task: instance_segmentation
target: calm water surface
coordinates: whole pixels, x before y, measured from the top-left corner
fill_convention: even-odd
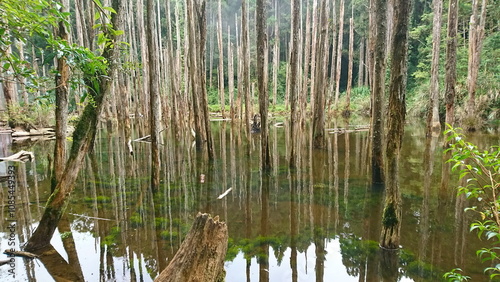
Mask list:
[[[65,216],[52,240],[53,249],[50,256],[34,261],[17,258],[15,264],[16,280],[8,272],[9,266],[0,266],[0,281],[152,281],[174,255],[198,212],[206,212],[219,216],[229,227],[229,246],[225,264],[227,281],[442,281],[442,274],[458,266],[475,281],[487,280],[482,271],[487,265],[480,263],[474,252],[483,245],[468,229],[473,216],[462,212],[467,203],[462,197],[455,197],[456,176],[442,184],[442,138],[425,139],[423,126],[407,126],[401,160],[400,179],[403,199],[402,248],[395,264],[387,263],[378,247],[384,189],[371,186],[368,156],[369,142],[367,131],[327,135],[327,147],[322,150],[311,150],[309,132],[298,133],[294,141],[299,144],[296,169],[288,169],[288,128],[271,126],[270,139],[273,167],[268,173],[260,170],[260,135],[253,135],[249,144],[246,137],[228,123],[212,122],[216,157],[215,162],[209,163],[194,150],[190,132],[176,139],[171,132],[164,131],[162,157],[162,186],[154,195],[149,188],[149,142],[133,142],[134,154],[130,155],[126,144],[128,139],[118,132],[100,131],[94,152],[87,157]],[[6,175],[9,165],[15,165],[17,187],[15,244],[17,248],[24,243],[37,225],[50,192],[49,156],[54,145],[50,140],[7,145],[9,138],[3,138],[0,154],[7,155],[22,149],[35,152],[36,161],[24,164],[0,163],[0,175]],[[500,144],[498,128],[470,136],[470,140],[482,147]],[[9,248],[9,210],[4,200],[0,222],[1,250]],[[6,199],[8,184],[3,181],[0,194],[2,199]],[[133,130],[132,139],[147,135],[143,130]],[[231,191],[222,201],[216,198],[230,187]],[[346,127],[343,122],[328,127]]]

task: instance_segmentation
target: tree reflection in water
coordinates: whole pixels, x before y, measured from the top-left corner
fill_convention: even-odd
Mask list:
[[[230,238],[226,264],[227,281],[347,281],[378,281],[384,279],[409,279],[421,281],[435,281],[444,272],[460,264],[472,279],[483,279],[482,267],[475,255],[479,242],[467,229],[470,218],[462,213],[464,200],[454,196],[453,181],[443,187],[441,183],[442,148],[436,148],[437,139],[423,140],[423,128],[414,126],[407,128],[402,156],[401,183],[403,197],[402,248],[397,257],[383,257],[378,247],[383,191],[370,185],[368,167],[369,138],[365,132],[327,134],[325,150],[312,149],[309,128],[296,131],[296,166],[291,169],[288,163],[288,128],[271,127],[269,140],[273,158],[273,169],[269,172],[260,171],[259,135],[252,136],[248,145],[244,133],[235,125],[213,123],[216,159],[213,163],[196,153],[189,133],[163,131],[161,152],[162,174],[160,189],[154,195],[149,188],[149,143],[133,142],[134,154],[130,154],[125,143],[141,135],[133,127],[131,139],[122,132],[112,133],[102,130],[98,135],[94,152],[87,156],[85,168],[80,175],[65,218],[61,223],[50,247],[42,252],[41,262],[17,260],[18,279],[48,281],[52,279],[82,280],[151,281],[168,263],[175,253],[198,211],[219,215],[228,225]],[[48,198],[50,187],[47,155],[51,153],[51,142],[23,145],[36,153],[36,162],[16,166],[18,206],[16,214],[18,227],[17,242],[25,242],[41,214],[43,204]],[[484,134],[477,138],[484,144],[498,142],[498,134]],[[1,221],[2,238],[7,238],[7,221]],[[232,191],[220,201],[216,197],[231,187]],[[387,271],[385,262],[396,265],[397,270]],[[0,273],[0,280],[9,281],[4,271]],[[2,198],[6,190],[6,184],[2,184]],[[205,175],[205,181],[200,181],[200,174]],[[1,248],[8,248],[2,239]]]

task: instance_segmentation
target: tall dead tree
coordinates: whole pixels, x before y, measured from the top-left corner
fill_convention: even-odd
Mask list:
[[[477,126],[476,109],[475,100],[480,63],[480,59],[484,38],[485,28],[486,10],[487,0],[482,0],[480,16],[478,13],[478,4],[479,0],[472,0],[472,13],[469,25],[469,50],[468,65],[467,86],[469,95],[466,109],[467,113],[467,121],[465,126],[468,131],[475,131]]]
[[[241,47],[242,69],[242,78],[238,78],[242,80],[242,88],[245,104],[245,125],[247,134],[249,137],[251,131],[250,127],[250,123],[252,108],[250,97],[250,91],[249,70],[250,66],[249,57],[249,42],[247,11],[247,5],[245,0],[242,0],[241,5],[242,5],[241,20]]]
[[[446,60],[445,67],[446,71],[445,84],[446,87],[445,92],[446,115],[445,122],[453,126],[455,122],[454,111],[454,104],[456,93],[456,79],[457,47],[458,18],[458,0],[449,0],[448,17],[448,24],[447,22],[448,29],[447,33]]]
[[[323,0],[321,4],[319,23],[319,41],[317,46],[315,78],[315,100],[313,116],[313,125],[312,130],[313,146],[316,148],[324,148],[325,144],[325,101],[326,75],[326,66],[324,63],[326,58],[328,58],[328,51],[326,47],[328,39],[328,28],[327,5],[327,0]]]
[[[400,153],[403,139],[406,108],[407,63],[408,51],[408,29],[410,13],[410,0],[393,0],[394,6],[392,21],[392,26],[393,34],[390,48],[391,64],[391,71],[389,87],[389,102],[387,120],[388,126],[386,147],[385,151],[386,161],[385,187],[386,189],[385,204],[382,221],[382,230],[380,242],[380,246],[385,249],[399,249],[401,221],[402,219],[402,211],[401,207],[402,203],[401,194],[399,186],[399,165]]]
[[[230,116],[231,120],[235,120],[235,116],[234,85],[234,67],[233,50],[233,46],[231,42],[231,36],[230,25],[228,25],[228,41],[227,46],[228,52],[228,86],[230,109]]]
[[[222,35],[222,15],[221,0],[218,0],[218,17],[217,34],[219,54],[219,58],[218,83],[219,94],[221,110],[222,116],[225,117],[225,101],[224,78],[224,57]]]
[[[439,102],[439,63],[440,49],[441,29],[442,7],[443,5],[442,0],[433,0],[433,22],[432,45],[431,79],[430,84],[430,103],[428,113],[428,117],[427,121],[428,127],[428,133],[437,133],[441,130],[439,119],[439,114],[438,110]]]
[[[188,0],[186,5],[187,10],[189,46],[189,65],[190,89],[192,96],[192,105],[195,128],[195,136],[197,149],[201,150],[206,147],[209,159],[214,159],[212,139],[209,121],[205,69],[205,54],[206,32],[206,12],[205,7],[206,3],[204,0],[200,1]]]
[[[346,103],[345,108],[343,114],[344,117],[349,117],[350,115],[350,103],[352,87],[353,65],[354,43],[354,28],[353,11],[349,20],[349,37],[348,70],[348,78],[347,82],[346,99]]]
[[[371,117],[372,161],[372,183],[383,183],[384,179],[383,150],[383,135],[384,131],[383,112],[383,105],[385,85],[386,61],[386,42],[387,20],[386,16],[387,4],[387,0],[372,0],[370,5],[374,8],[369,10],[372,14],[373,22],[376,25],[369,27],[372,31],[371,42],[370,44],[373,49],[373,63],[370,75],[371,80],[372,113]]]
[[[267,66],[266,62],[267,46],[266,21],[266,10],[264,0],[257,0],[256,5],[256,18],[257,40],[257,75],[259,94],[259,109],[261,121],[261,152],[262,156],[261,161],[261,165],[262,169],[269,170],[271,167],[271,162],[268,131],[267,121],[268,117],[268,108],[269,104],[267,84]]]
[[[151,187],[152,191],[158,191],[160,180],[160,154],[159,150],[160,118],[160,114],[161,105],[159,83],[159,65],[158,48],[154,48],[157,44],[157,40],[155,24],[156,19],[154,5],[154,0],[147,0],[146,13],[147,11],[147,26],[146,31],[147,43],[149,47],[149,75],[148,79],[149,83],[150,99],[150,124],[151,146]]]
[[[298,90],[299,86],[297,85],[298,67],[298,57],[299,23],[299,0],[295,0],[291,3],[292,5],[292,17],[291,52],[289,67],[290,69],[290,103],[291,107],[290,130],[290,150],[289,167],[295,167],[296,163],[295,158],[297,126],[298,118]]]
[[[278,1],[279,0],[275,0],[275,13],[274,34],[273,57],[273,68],[272,73],[273,79],[272,77],[273,83],[273,105],[277,105],[277,94],[278,82],[279,62],[280,58],[279,54],[280,50],[279,24]]]
[[[337,50],[336,60],[335,77],[335,105],[334,103],[335,108],[337,108],[340,91],[340,86],[341,66],[342,58],[343,38],[344,34],[343,33],[344,27],[343,29],[344,23],[344,16],[345,2],[346,1],[342,0],[340,1],[339,14],[339,27],[338,31]]]

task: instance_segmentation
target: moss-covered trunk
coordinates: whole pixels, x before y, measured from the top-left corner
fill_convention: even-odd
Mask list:
[[[73,190],[79,172],[84,160],[85,156],[92,146],[97,130],[98,119],[102,111],[106,93],[108,93],[111,83],[109,77],[113,77],[112,74],[114,66],[111,64],[107,66],[107,73],[103,71],[99,71],[84,74],[84,79],[91,101],[87,104],[74,132],[72,148],[61,178],[58,182],[54,191],[47,202],[45,211],[36,230],[30,238],[25,246],[25,250],[32,251],[48,246],[52,237],[67,206],[67,200]],[[103,56],[110,62],[116,62],[115,51],[111,46],[104,49]],[[119,9],[118,5],[122,5],[119,0],[113,0],[113,7],[118,13]],[[113,19],[113,24],[119,15],[116,13]]]
[[[383,222],[380,244],[381,247],[387,249],[399,249],[401,221],[401,196],[398,177],[400,152],[403,138],[406,108],[405,104],[407,73],[408,22],[409,21],[410,3],[408,0],[395,0],[393,19],[393,34],[390,54],[392,58],[391,65],[391,72],[389,93],[388,122],[388,130],[385,154],[386,158],[386,171],[385,175],[386,195],[385,205],[382,222]]]

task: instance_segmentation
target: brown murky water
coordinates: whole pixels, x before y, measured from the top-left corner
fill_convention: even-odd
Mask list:
[[[395,269],[387,266],[381,256],[377,243],[380,231],[383,190],[369,184],[368,131],[359,131],[341,134],[328,134],[325,150],[312,150],[308,131],[295,137],[299,147],[298,168],[290,170],[287,163],[288,128],[271,126],[270,135],[273,169],[269,172],[260,171],[259,135],[253,135],[250,145],[239,131],[228,123],[212,122],[217,160],[210,164],[195,152],[189,132],[177,139],[164,130],[162,157],[162,187],[155,195],[149,191],[149,143],[133,142],[134,154],[130,155],[126,144],[128,138],[102,130],[99,134],[94,153],[88,156],[64,219],[52,240],[53,249],[50,258],[32,261],[16,258],[14,267],[0,266],[0,281],[49,281],[53,280],[118,281],[152,281],[172,258],[198,212],[208,212],[226,221],[229,229],[229,247],[225,265],[227,281],[440,281],[444,272],[460,266],[474,280],[486,280],[481,271],[486,265],[480,263],[474,251],[482,246],[476,236],[468,231],[471,215],[462,213],[467,202],[461,197],[456,197],[454,187],[457,183],[454,176],[448,185],[441,186],[442,139],[425,140],[423,126],[407,126],[401,161],[401,186],[403,199],[402,247],[399,257],[399,266]],[[1,250],[9,248],[12,241],[17,250],[40,220],[45,200],[49,197],[49,159],[53,144],[50,140],[3,146],[3,156],[22,149],[34,151],[36,162],[14,165],[16,181],[15,233],[10,232],[10,212],[7,201],[8,185],[3,181],[0,193],[2,204],[0,226]],[[469,137],[481,147],[500,144],[498,131],[492,130]],[[7,175],[11,163],[0,163],[0,175]],[[220,201],[216,198],[230,187],[231,192]],[[144,132],[136,130],[131,139],[142,136]],[[16,279],[11,278],[10,268],[16,273]]]

